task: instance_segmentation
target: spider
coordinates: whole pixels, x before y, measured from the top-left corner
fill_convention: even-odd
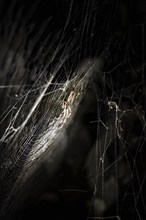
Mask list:
[[[71,109],[75,100],[76,98],[77,100],[77,96],[78,97],[80,93],[76,93],[76,91],[71,90],[70,94],[68,95],[70,96],[68,96],[66,101],[63,101],[62,107],[64,115],[64,116],[66,119],[69,118],[72,112],[72,109]]]

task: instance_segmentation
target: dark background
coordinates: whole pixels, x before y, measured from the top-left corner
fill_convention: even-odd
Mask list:
[[[125,105],[132,109],[135,106],[141,106],[143,112],[145,112],[145,93],[145,34],[146,12],[146,4],[144,0],[118,1],[111,0],[107,1],[91,1],[75,0],[71,2],[70,0],[30,1],[17,1],[13,3],[8,1],[1,1],[0,9],[1,23],[10,10],[6,21],[12,20],[20,22],[24,20],[28,26],[34,24],[33,30],[28,36],[27,42],[35,36],[41,29],[44,23],[50,18],[49,24],[31,54],[32,60],[27,67],[29,69],[33,68],[38,61],[33,59],[34,54],[37,53],[39,46],[50,33],[52,41],[59,31],[63,34],[63,43],[66,43],[70,38],[75,40],[72,51],[77,50],[68,60],[68,67],[73,69],[83,60],[87,58],[101,57],[104,61],[104,71],[108,73],[105,80],[109,80],[109,85],[105,84],[104,88],[107,92],[101,97],[104,99],[111,97],[114,90],[116,94],[123,89],[123,97],[117,97],[113,97],[115,102],[120,98],[120,107]],[[73,165],[69,163],[69,158],[73,159],[70,150],[66,155],[57,175],[49,180],[51,183],[47,190],[36,203],[24,212],[20,219],[87,219],[89,212],[89,206],[86,204],[91,201],[93,197],[93,192],[87,179],[87,170],[84,169],[84,162],[77,166],[79,160],[84,161],[89,151],[83,153],[78,149],[75,154],[80,155],[78,160],[75,157]],[[136,120],[136,115],[130,117],[129,122],[125,117],[124,125],[125,131],[131,128],[131,135],[127,137],[125,132],[124,139],[134,145],[126,151],[128,158],[129,166],[133,167],[134,157],[136,161],[136,168],[130,172],[134,176],[125,187],[124,182],[119,183],[120,191],[118,204],[121,208],[119,212],[120,219],[139,219],[135,207],[138,211],[142,219],[146,218],[145,207],[146,203],[145,199],[146,195],[144,186],[145,182],[145,158],[146,154],[145,147],[145,132],[143,135],[143,130],[145,129],[145,125]],[[84,126],[88,128],[92,145],[96,141],[97,135],[97,126],[91,126],[89,122],[96,119],[96,112],[88,113],[83,118]],[[106,216],[116,216],[116,203],[114,202],[107,209],[104,214]],[[139,199],[136,206],[133,203],[133,199],[138,195],[139,189],[139,180],[142,187],[143,199]],[[108,151],[107,156],[111,164],[115,160],[114,156],[114,152]],[[124,199],[124,204],[121,202],[127,186],[128,190],[127,193],[135,195]],[[142,150],[137,155],[137,148],[140,144],[140,138],[144,138]],[[71,18],[67,24],[67,21],[71,5],[72,3]],[[78,192],[73,190],[65,191],[61,189],[78,189],[83,189]],[[21,10],[20,21],[17,17],[17,12]],[[2,35],[5,28],[4,24],[0,35]],[[133,142],[135,137],[138,137],[138,142]],[[110,149],[114,149],[115,141]],[[53,65],[60,59],[56,58]],[[116,217],[111,217],[111,219],[116,219]],[[103,121],[107,119],[103,117]],[[64,77],[63,74],[60,78]],[[127,92],[126,88],[129,88]]]

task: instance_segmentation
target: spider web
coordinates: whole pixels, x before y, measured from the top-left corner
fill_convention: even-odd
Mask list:
[[[42,217],[47,215],[52,219],[82,219],[146,219],[145,165],[145,128],[146,124],[145,117],[145,52],[144,48],[145,32],[145,21],[143,1],[139,5],[136,1],[130,4],[123,1],[74,1],[64,1],[60,2],[55,1],[49,2],[22,2],[16,1],[12,4],[2,2],[0,33],[0,97],[1,101],[0,114],[0,204],[0,217],[6,219],[26,219],[30,217]],[[135,12],[137,16],[135,21],[133,16]]]

